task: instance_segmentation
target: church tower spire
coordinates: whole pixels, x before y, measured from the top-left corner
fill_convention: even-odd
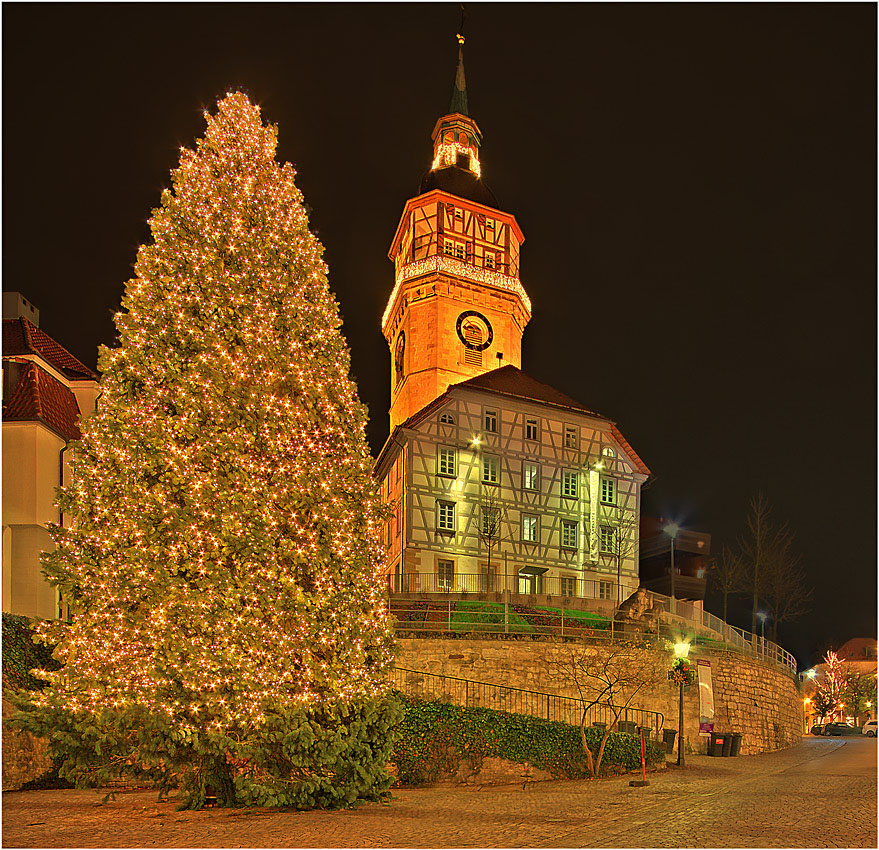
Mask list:
[[[458,42],[458,61],[450,111],[439,118],[432,132],[433,157],[430,169],[423,177],[418,195],[407,202],[388,255],[395,265],[395,284],[382,319],[382,330],[391,351],[391,431],[440,395],[451,385],[505,365],[521,366],[521,337],[531,315],[530,301],[519,279],[519,256],[524,237],[513,215],[503,211],[482,178],[481,149],[482,135],[475,120],[470,116],[463,62],[463,22]]]

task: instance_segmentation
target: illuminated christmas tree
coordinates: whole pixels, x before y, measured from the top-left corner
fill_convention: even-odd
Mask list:
[[[116,321],[120,346],[101,350],[102,395],[74,456],[74,483],[60,497],[72,527],[54,530],[58,548],[45,559],[45,571],[73,608],[72,625],[42,624],[42,634],[65,665],[29,703],[18,722],[51,739],[52,753],[65,761],[61,772],[81,785],[96,785],[126,772],[152,777],[162,789],[180,783],[186,806],[197,807],[212,795],[222,804],[333,806],[377,796],[389,785],[385,769],[397,708],[383,693],[393,648],[381,590],[380,512],[365,436],[366,411],[349,376],[350,360],[318,240],[311,234],[292,166],[275,162],[277,135],[243,93],[223,98],[194,151],[185,149],[150,223],[153,242],[141,248]]]

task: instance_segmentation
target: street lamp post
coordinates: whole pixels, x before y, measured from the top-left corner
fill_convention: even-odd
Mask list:
[[[767,618],[767,613],[757,611],[757,617],[759,618],[761,626],[761,653],[765,658],[765,622]]]
[[[670,613],[675,614],[675,568],[674,564],[675,540],[677,534],[679,530],[679,526],[673,522],[665,525],[663,530],[670,538],[670,587],[671,609]]]
[[[675,678],[679,685],[679,716],[678,739],[677,766],[685,767],[685,760],[683,740],[684,736],[684,685],[689,682],[690,673],[686,663],[690,648],[690,644],[684,640],[674,645],[675,658]]]

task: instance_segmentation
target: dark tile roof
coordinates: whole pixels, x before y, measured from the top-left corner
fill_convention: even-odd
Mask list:
[[[3,319],[3,356],[12,356],[30,354],[36,354],[71,380],[94,380],[98,377],[96,373],[82,363],[43,331],[25,318]]]
[[[34,421],[41,422],[67,440],[79,440],[81,435],[78,425],[80,413],[74,393],[67,387],[35,363],[29,361],[22,364],[22,373],[9,398],[3,405],[3,421]]]
[[[849,661],[875,661],[877,657],[877,638],[853,638],[846,641],[837,652],[837,656],[842,660]],[[864,650],[870,650],[869,654]]]
[[[450,391],[457,388],[468,388],[482,390],[532,401],[536,401],[574,410],[611,423],[611,433],[639,471],[646,475],[651,475],[650,470],[623,435],[615,423],[604,416],[593,411],[569,396],[533,378],[514,366],[509,365],[484,373],[466,381],[451,385],[445,392],[398,426],[394,433],[399,429],[412,427],[433,411],[444,404]],[[394,437],[393,433],[380,453],[378,463],[382,460]]]
[[[474,174],[456,166],[449,166],[444,168],[429,171],[423,176],[419,190],[419,195],[438,189],[459,197],[499,210],[500,206],[494,194],[483,181]]]
[[[471,387],[530,400],[536,400],[584,412],[591,416],[610,421],[605,417],[591,410],[581,403],[550,386],[533,378],[513,365],[508,365],[482,374],[466,381],[451,386],[454,387]]]

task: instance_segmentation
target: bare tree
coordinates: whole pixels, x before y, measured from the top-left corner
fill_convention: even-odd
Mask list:
[[[488,486],[483,488],[480,502],[480,511],[479,526],[480,538],[487,549],[488,561],[488,575],[485,581],[490,583],[492,567],[492,550],[498,546],[501,540],[504,515],[503,505],[498,492],[498,487]],[[491,589],[487,585],[486,590]]]
[[[598,775],[609,735],[616,727],[621,716],[632,704],[638,694],[665,679],[666,672],[658,653],[641,642],[626,642],[603,647],[591,646],[570,647],[565,658],[551,664],[557,679],[576,689],[582,702],[582,710],[580,726],[581,742],[590,776],[594,777]],[[613,718],[613,722],[605,727],[597,752],[593,753],[587,742],[586,725],[589,711],[595,707],[601,707]]]
[[[729,594],[739,592],[746,587],[747,577],[745,564],[741,556],[724,544],[719,556],[713,559],[710,564],[708,573],[709,579],[723,595],[723,621],[727,623],[728,599]]]
[[[768,549],[763,560],[763,572],[760,584],[763,600],[767,608],[771,622],[770,639],[777,640],[777,626],[782,622],[798,618],[812,609],[812,590],[809,586],[799,562],[799,555],[793,551],[793,534],[784,528],[779,530]]]
[[[637,525],[637,514],[633,511],[629,511],[620,505],[601,505],[599,524],[612,530],[608,540],[602,542],[600,550],[602,554],[610,555],[616,564],[617,578],[617,594],[616,604],[618,609],[622,601],[621,592],[621,580],[622,564],[624,560],[635,548],[638,542]]]
[[[756,634],[758,602],[763,587],[768,560],[773,549],[777,545],[779,537],[787,533],[786,528],[777,526],[771,517],[771,508],[765,495],[761,491],[750,500],[749,511],[746,522],[746,533],[738,540],[747,580],[748,589],[752,595],[752,613],[751,632]]]

